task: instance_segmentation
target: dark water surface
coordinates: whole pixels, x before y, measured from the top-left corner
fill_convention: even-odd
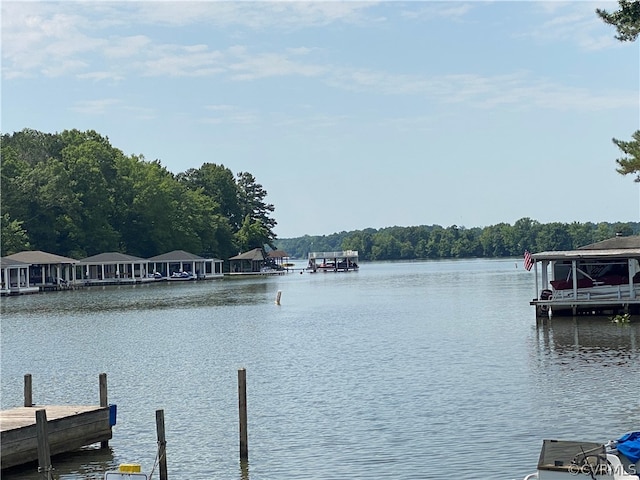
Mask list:
[[[554,320],[538,328],[529,301],[534,295],[534,278],[513,260],[467,260],[406,263],[363,263],[359,272],[305,274],[123,287],[104,287],[2,299],[1,344],[1,409],[23,405],[23,374],[32,373],[35,404],[98,404],[98,374],[107,372],[109,401],[118,405],[118,420],[109,449],[85,451],[53,459],[57,479],[102,479],[104,471],[125,463],[141,463],[145,474],[153,469],[156,452],[155,410],[164,409],[169,479],[514,479],[535,470],[542,438],[606,441],[640,426],[640,323],[618,325],[603,317]],[[249,465],[242,469],[238,460],[237,369],[247,368],[249,423]],[[34,470],[4,473],[5,480],[39,478]],[[277,292],[282,291],[281,305],[274,304]]]

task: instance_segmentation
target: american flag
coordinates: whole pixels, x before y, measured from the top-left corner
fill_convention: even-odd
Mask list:
[[[530,271],[533,266],[533,260],[531,255],[529,251],[525,249],[524,256],[524,268],[528,271]]]

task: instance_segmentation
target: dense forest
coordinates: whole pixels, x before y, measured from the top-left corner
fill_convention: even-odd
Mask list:
[[[610,238],[616,235],[637,235],[640,231],[640,223],[558,223],[543,224],[528,218],[522,218],[511,225],[504,223],[482,228],[465,228],[454,225],[445,228],[439,225],[407,227],[394,227],[337,233],[325,236],[306,236],[298,238],[277,240],[276,245],[294,258],[306,258],[309,251],[357,250],[360,260],[409,260],[484,257],[482,258],[521,257],[526,249],[532,252],[552,250],[569,250]]]
[[[361,260],[404,260],[483,257],[489,258],[521,256],[526,248],[532,251],[571,249],[621,234],[639,234],[639,223],[559,223],[541,224],[529,218],[520,219],[513,226],[506,223],[480,228],[430,226],[392,227],[277,240],[273,230],[277,223],[273,217],[274,206],[264,202],[267,192],[249,172],[234,174],[226,167],[210,163],[176,174],[171,173],[157,161],[146,161],[142,156],[126,156],[95,131],[70,130],[52,134],[27,129],[2,136],[1,205],[1,256],[25,250],[39,250],[79,259],[103,252],[119,252],[146,258],[174,250],[183,250],[203,256],[225,259],[252,248],[281,249],[296,258],[306,258],[309,251],[357,250]]]
[[[93,131],[68,130],[54,134],[25,129],[13,134],[2,134],[1,205],[1,256],[25,250],[40,250],[78,259],[104,252],[119,252],[146,258],[178,249],[209,257],[227,258],[241,251],[273,244],[275,221],[272,217],[274,206],[264,202],[267,193],[250,173],[242,172],[235,175],[223,165],[207,163],[198,168],[174,175],[157,161],[146,161],[142,156],[127,156],[110,144],[108,139]]]

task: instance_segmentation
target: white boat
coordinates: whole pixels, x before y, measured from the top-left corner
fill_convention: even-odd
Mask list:
[[[168,280],[173,281],[184,281],[195,280],[196,278],[192,273],[184,271],[180,271],[178,272],[173,272],[169,278],[168,276]]]
[[[554,440],[544,440],[538,462],[537,471],[526,476],[523,480],[568,480],[572,478],[582,478],[594,480],[640,480],[640,432],[631,432],[624,435],[617,440],[613,440],[603,444],[590,442]]]
[[[560,315],[576,315],[582,313],[594,313],[604,315],[625,313],[640,314],[640,235],[630,237],[617,237],[569,251],[552,251],[536,253],[531,255],[536,282],[536,297],[529,303],[535,307],[537,316]]]

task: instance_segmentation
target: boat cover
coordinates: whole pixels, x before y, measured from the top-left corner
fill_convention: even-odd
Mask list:
[[[617,441],[617,451],[625,455],[632,463],[636,463],[640,458],[640,432],[630,432],[620,437]]]
[[[545,470],[571,472],[574,465],[582,465],[588,462],[593,468],[606,468],[606,453],[604,445],[599,443],[574,441],[554,440],[544,439],[538,463],[538,470]]]

